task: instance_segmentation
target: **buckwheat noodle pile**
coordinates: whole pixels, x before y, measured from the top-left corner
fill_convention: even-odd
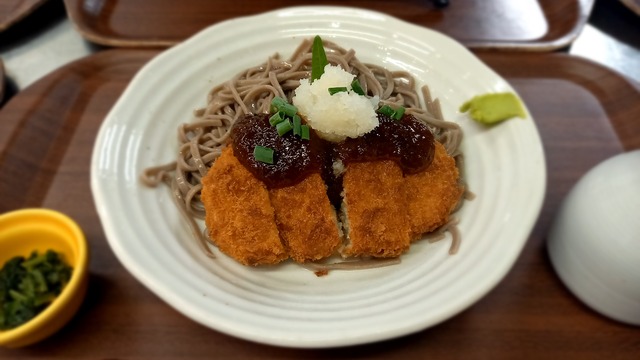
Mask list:
[[[196,110],[194,121],[180,125],[178,129],[179,150],[176,162],[146,169],[141,176],[143,184],[154,187],[164,182],[170,186],[179,209],[190,223],[193,233],[209,256],[214,257],[207,245],[208,236],[202,233],[194,219],[204,219],[204,208],[200,200],[201,181],[229,139],[232,126],[241,115],[252,113],[268,113],[272,99],[277,96],[291,100],[301,79],[310,77],[312,39],[305,39],[289,59],[283,59],[276,53],[263,64],[247,69],[230,80],[211,89],[208,95],[206,107]],[[454,157],[462,175],[462,155],[459,149],[463,132],[457,124],[443,119],[439,101],[432,98],[428,87],[424,86],[418,91],[413,77],[407,71],[390,71],[380,66],[362,63],[356,58],[354,49],[347,50],[330,41],[323,41],[328,61],[356,75],[364,91],[370,96],[379,96],[381,103],[405,106],[407,114],[411,114],[429,126],[436,140],[442,143],[450,155]],[[430,242],[444,238],[444,232],[449,231],[453,237],[450,254],[457,252],[460,240],[456,227],[457,219],[452,218],[449,222],[428,236]],[[469,199],[474,195],[466,191],[456,209],[459,208],[464,198]],[[333,268],[344,268],[340,265]]]

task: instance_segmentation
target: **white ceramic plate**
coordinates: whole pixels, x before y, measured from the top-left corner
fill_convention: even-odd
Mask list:
[[[119,259],[135,277],[173,307],[195,321],[222,332],[257,342],[294,347],[327,347],[364,343],[396,337],[428,328],[461,312],[487,293],[503,278],[518,256],[539,214],[545,187],[545,165],[542,147],[533,119],[512,120],[490,128],[478,126],[456,111],[459,105],[476,94],[514,90],[509,85],[457,42],[443,35],[375,12],[341,7],[295,7],[220,23],[156,57],[138,73],[103,123],[95,145],[92,162],[92,191],[109,243]],[[431,87],[433,94],[441,99],[445,117],[461,124],[465,131],[464,147],[468,184],[478,198],[465,204],[460,214],[463,241],[458,255],[448,256],[449,240],[433,244],[423,241],[414,245],[398,266],[351,272],[335,271],[321,278],[294,264],[260,268],[245,267],[220,254],[216,260],[207,259],[189,233],[165,189],[148,189],[137,180],[144,168],[173,160],[177,149],[176,126],[191,119],[192,110],[205,104],[207,90],[246,68],[261,63],[276,51],[287,58],[303,38],[316,35],[354,49],[361,60],[407,71]]]

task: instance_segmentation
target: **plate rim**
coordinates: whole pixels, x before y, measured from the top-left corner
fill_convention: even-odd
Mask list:
[[[538,170],[540,179],[538,193],[540,194],[529,209],[530,219],[528,229],[524,230],[523,240],[515,251],[516,255],[502,268],[500,274],[482,291],[475,293],[475,297],[470,297],[452,314],[442,314],[441,318],[427,325],[417,323],[411,328],[406,328],[399,331],[379,332],[375,336],[353,337],[351,339],[321,343],[317,342],[301,342],[297,339],[274,339],[268,336],[261,338],[244,333],[235,326],[227,324],[219,324],[215,327],[199,318],[199,313],[195,312],[180,299],[175,297],[164,288],[148,277],[147,273],[138,267],[119,241],[114,241],[118,236],[114,230],[113,219],[107,213],[99,180],[97,164],[100,154],[100,146],[104,141],[104,130],[112,117],[118,112],[128,94],[154,65],[160,63],[193,43],[198,43],[199,39],[209,32],[250,19],[277,15],[285,12],[308,11],[325,11],[343,13],[346,9],[356,14],[369,16],[374,15],[391,22],[396,26],[406,27],[415,31],[427,32],[439,37],[468,53],[494,76],[503,81],[511,88],[510,84],[454,39],[433,30],[421,27],[379,12],[342,6],[296,6],[229,20],[208,27],[182,43],[158,55],[138,71],[126,89],[112,108],[102,124],[93,149],[91,165],[91,188],[101,222],[105,231],[110,246],[119,260],[134,277],[171,306],[191,319],[213,329],[244,339],[267,344],[304,348],[316,348],[352,345],[387,339],[415,332],[435,325],[456,315],[487,294],[503,279],[513,266],[523,249],[540,213],[546,189],[546,163],[538,130],[534,123],[535,134],[541,157]]]

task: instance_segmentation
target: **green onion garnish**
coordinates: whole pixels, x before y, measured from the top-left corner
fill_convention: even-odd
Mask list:
[[[293,127],[292,126],[291,122],[288,120],[286,120],[281,122],[276,125],[276,129],[280,137],[281,136],[285,135],[288,132],[292,130]]]
[[[279,111],[280,110],[278,110],[281,105],[286,102],[285,100],[279,97],[274,97],[271,102],[270,108],[270,112],[271,114],[276,113]]]
[[[273,164],[273,160],[274,150],[270,148],[261,146],[256,146],[254,147],[254,151],[253,153],[254,157],[257,161],[269,164]]]
[[[332,88],[328,88],[330,95],[333,95],[340,92],[346,92],[348,91],[347,87],[330,87]]]
[[[281,114],[283,113],[279,112],[275,112],[269,119],[270,124],[271,126],[275,126],[279,123],[285,120]]]
[[[282,112],[286,115],[290,117],[293,117],[297,112],[297,108],[293,105],[287,103],[278,110]]]
[[[271,102],[272,107],[276,109],[276,110],[285,104],[289,103],[284,99],[280,97],[277,96],[273,98]]]
[[[393,112],[395,113],[391,116],[396,120],[401,120],[404,114],[406,109],[402,106],[400,106]]]
[[[271,103],[271,106],[272,112],[281,112],[285,114],[290,117],[293,117],[297,112],[297,108],[293,105],[288,103],[286,100],[279,97],[274,97]]]
[[[324,69],[328,62],[323,45],[322,39],[318,36],[315,36],[312,48],[312,64],[311,79],[311,83],[322,76]]]
[[[294,115],[293,118],[293,131],[294,135],[301,136],[301,120],[300,116],[296,115]]]
[[[384,115],[396,120],[401,120],[404,114],[406,109],[402,106],[400,106],[396,109],[394,109],[390,106],[388,105],[384,105],[378,109],[377,112]]]
[[[378,109],[378,113],[391,117],[392,117],[395,112],[393,108],[392,108],[388,105],[384,105]]]
[[[310,130],[308,125],[301,125],[301,138],[305,140],[310,140]]]
[[[353,80],[353,81],[351,84],[352,90],[359,95],[364,96],[365,94],[357,78]]]

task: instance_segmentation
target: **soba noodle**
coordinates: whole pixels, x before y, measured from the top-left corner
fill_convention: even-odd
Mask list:
[[[170,184],[175,198],[182,211],[194,225],[193,218],[204,218],[204,208],[200,200],[201,180],[229,141],[231,129],[238,118],[248,113],[269,113],[272,98],[277,96],[291,100],[300,80],[310,76],[312,38],[303,41],[288,60],[283,59],[277,54],[268,58],[264,64],[247,69],[230,80],[211,89],[208,95],[206,107],[194,111],[195,120],[180,126],[178,130],[179,148],[177,160],[169,164],[146,169],[140,178],[147,186],[156,186],[163,182]],[[436,140],[442,143],[449,154],[455,158],[458,165],[462,165],[462,156],[459,149],[463,132],[457,124],[443,119],[439,101],[433,99],[426,85],[418,93],[415,80],[407,71],[391,71],[377,65],[365,64],[356,59],[355,50],[348,50],[328,41],[323,41],[328,61],[356,75],[365,93],[371,96],[379,96],[381,103],[406,107],[406,114],[411,114],[429,126]],[[199,230],[193,229],[208,255],[213,256],[205,243],[210,242]],[[455,223],[450,222],[441,229],[456,235]],[[460,240],[455,235],[450,252],[456,252]]]

